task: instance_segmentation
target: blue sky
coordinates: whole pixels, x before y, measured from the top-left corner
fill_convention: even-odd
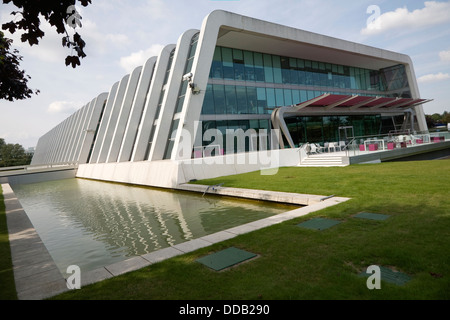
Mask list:
[[[95,0],[87,7],[77,7],[82,17],[82,27],[77,29],[87,44],[85,51],[87,56],[76,69],[65,66],[64,59],[71,52],[61,46],[61,35],[44,22],[42,26],[45,36],[38,46],[30,46],[19,41],[20,34],[6,35],[14,40],[14,47],[20,50],[23,59],[21,66],[32,79],[28,82],[31,88],[40,90],[40,94],[27,100],[11,102],[0,100],[0,136],[8,143],[20,143],[26,148],[35,146],[40,137],[102,92],[107,92],[113,84],[136,67],[143,64],[149,57],[157,55],[163,46],[177,42],[179,36],[188,29],[200,29],[204,17],[213,10],[221,9],[288,26],[406,54],[412,58],[421,97],[435,100],[424,105],[425,114],[442,113],[450,110],[450,1],[436,1],[316,0],[279,0],[275,1],[261,0],[145,0],[126,1],[112,0]],[[11,21],[10,12],[16,9],[11,5],[0,4],[0,23]]]

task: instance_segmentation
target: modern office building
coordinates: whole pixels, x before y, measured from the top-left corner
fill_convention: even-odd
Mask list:
[[[426,101],[420,97],[411,59],[406,55],[301,30],[219,10],[214,11],[205,18],[200,30],[188,30],[181,35],[176,44],[167,44],[157,57],[149,57],[146,63],[112,85],[109,92],[101,94],[39,139],[32,164],[79,162],[78,176],[82,177],[160,186],[172,186],[191,179],[260,169],[260,163],[240,163],[239,170],[233,161],[206,163],[208,156],[227,159],[243,152],[249,155],[252,151],[271,149],[277,156],[277,165],[295,165],[299,156],[292,150],[306,142],[323,143],[340,140],[340,128],[352,128],[352,136],[374,135],[405,129],[424,132],[428,131],[422,106]],[[240,144],[226,137],[235,132],[245,132],[245,143]],[[272,140],[269,134],[277,129],[280,133]],[[259,138],[255,139],[250,134],[256,132]]]

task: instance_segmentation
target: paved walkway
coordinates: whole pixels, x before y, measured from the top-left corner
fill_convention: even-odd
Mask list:
[[[43,299],[62,292],[67,289],[65,281],[61,274],[33,226],[26,213],[20,204],[9,184],[2,184],[3,193],[5,205],[11,252],[14,275],[18,299],[23,300],[34,300]]]
[[[2,184],[4,194],[14,273],[18,298],[24,300],[35,300],[48,298],[68,290],[65,279],[58,269],[13,192],[9,184]],[[237,236],[246,233],[289,220],[347,201],[350,198],[336,197],[327,197],[310,195],[308,199],[309,205],[273,216],[245,224],[153,252],[135,257],[87,272],[81,271],[81,286],[97,282],[151,265],[169,258],[188,253]],[[287,193],[278,193],[274,192],[275,198],[289,196]],[[267,200],[267,191],[261,191],[261,199]],[[301,201],[305,201],[306,195],[300,195]],[[228,188],[227,192],[233,192],[232,188]],[[198,189],[199,185],[191,188]],[[205,186],[201,186],[202,193]],[[291,194],[291,199],[296,195]],[[184,190],[190,188],[185,186]]]

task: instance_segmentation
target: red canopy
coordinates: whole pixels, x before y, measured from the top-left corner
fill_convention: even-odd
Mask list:
[[[353,109],[368,108],[384,108],[388,109],[399,108],[406,108],[431,101],[426,99],[399,98],[395,97],[378,97],[354,95],[342,95],[325,93],[320,96],[298,104],[292,107],[298,107],[298,109],[306,107],[321,107],[329,109],[336,108],[336,107]]]

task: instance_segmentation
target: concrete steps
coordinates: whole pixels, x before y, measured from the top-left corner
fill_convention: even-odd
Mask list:
[[[330,155],[313,155],[307,157],[301,161],[302,162],[297,165],[299,166],[310,167],[321,167],[342,166],[347,166],[348,164],[348,158],[346,157]]]

